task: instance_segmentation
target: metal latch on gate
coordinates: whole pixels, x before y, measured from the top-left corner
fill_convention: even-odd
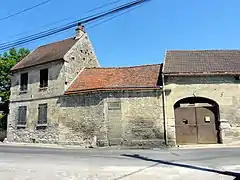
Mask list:
[[[206,123],[210,122],[210,117],[206,117],[204,118]]]

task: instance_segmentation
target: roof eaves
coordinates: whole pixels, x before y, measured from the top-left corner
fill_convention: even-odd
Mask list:
[[[63,62],[64,60],[62,57],[61,59],[57,59],[50,61],[45,62],[37,64],[27,66],[19,68],[17,68],[10,71],[12,72],[21,71],[21,70],[29,68],[35,67],[46,64],[58,61],[62,60]]]
[[[29,53],[29,54],[16,64],[10,69],[10,72],[12,72],[19,69],[21,68],[17,68],[17,65],[21,63],[21,61],[22,61],[29,56],[39,48],[37,48],[35,49]]]
[[[131,90],[158,90],[162,89],[162,86],[154,86],[152,87],[116,87],[100,88],[86,89],[82,90],[66,91],[64,94],[64,95],[79,94],[91,92],[96,92],[101,91],[99,92],[106,91],[116,91]]]
[[[164,73],[164,75],[171,76],[204,76],[209,75],[213,76],[222,75],[240,75],[240,72],[202,72],[196,73],[190,72],[182,73],[178,73],[166,72],[168,73]]]

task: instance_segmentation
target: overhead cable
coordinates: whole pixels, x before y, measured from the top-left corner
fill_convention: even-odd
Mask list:
[[[27,8],[15,13],[9,15],[4,17],[0,18],[0,21],[5,20],[18,15],[24,13],[28,11],[36,8],[43,5],[48,3],[52,1],[53,0],[48,0],[44,1],[31,7]]]
[[[138,5],[151,0],[135,0],[135,1],[128,3],[122,5],[116,8],[110,9],[110,10],[106,12],[98,13],[94,15],[82,18],[67,24],[64,26],[60,26],[62,27],[55,28],[38,33],[28,36],[27,37],[18,39],[18,40],[7,43],[0,44],[0,50],[3,50],[23,44],[39,39],[44,38],[44,37],[59,33],[75,27],[79,24],[77,23],[86,24],[87,24],[97,20],[102,19],[107,16],[110,15],[112,15],[121,11],[123,11],[131,8],[137,5]]]

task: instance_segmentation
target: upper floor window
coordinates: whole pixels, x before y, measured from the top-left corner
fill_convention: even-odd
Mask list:
[[[20,87],[20,91],[26,91],[28,87],[28,73],[23,73],[22,75],[21,73]]]
[[[43,69],[41,70],[40,71],[40,88],[48,87],[48,69]]]
[[[20,106],[18,110],[18,116],[17,125],[21,125],[22,126],[26,125],[26,119],[27,121],[26,117],[27,107],[25,106]]]

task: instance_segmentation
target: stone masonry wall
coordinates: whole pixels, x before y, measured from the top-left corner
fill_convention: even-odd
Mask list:
[[[10,113],[8,117],[8,134],[7,136],[9,141],[24,142],[33,142],[33,141],[45,143],[59,143],[59,122],[58,124],[60,113],[59,115],[60,110],[58,105],[59,97],[63,95],[65,91],[72,81],[84,67],[98,67],[99,65],[95,54],[90,41],[86,33],[85,33],[67,53],[64,57],[64,61],[58,61],[28,68],[13,73],[12,80],[11,92],[10,101]],[[44,130],[36,130],[36,124],[38,117],[38,105],[44,103],[48,103],[48,127]],[[17,116],[19,106],[27,106],[27,126],[23,128],[20,128],[16,126],[18,115]],[[48,67],[48,87],[40,90],[40,70]],[[21,73],[25,73],[28,72],[28,90],[25,92],[20,92],[20,81]]]
[[[57,98],[53,98],[51,99],[39,100],[20,102],[11,103],[10,110],[8,117],[8,132],[7,137],[8,141],[19,142],[34,143],[49,143],[51,144],[58,143],[59,137],[59,126],[58,122],[59,118],[59,107],[58,100]],[[43,103],[47,103],[48,107],[48,121],[46,129],[37,129],[37,126],[36,126],[38,118],[38,105],[41,104],[45,104]],[[21,106],[27,106],[27,123],[26,127],[17,127],[18,111],[18,107]]]
[[[220,124],[222,140],[224,144],[240,141],[240,81],[235,80],[233,76],[221,76],[217,77],[213,76],[211,77],[167,77],[165,86],[166,90],[166,108],[167,118],[168,134],[169,132],[175,141],[175,125],[174,110],[173,105],[179,100],[187,97],[191,97],[195,96],[208,98],[213,100],[218,103],[220,110]]]
[[[101,146],[108,146],[112,138],[110,132],[109,134],[111,122],[121,123],[121,128],[114,129],[115,131],[119,131],[121,142],[119,145],[141,147],[158,147],[164,144],[164,130],[163,125],[162,102],[161,91],[139,92],[129,92],[125,91],[123,92],[102,92],[89,94],[68,96],[61,98],[60,103],[61,101],[60,133],[61,131],[59,141],[64,144],[78,144],[84,146],[92,146],[96,145]],[[113,115],[109,118],[108,102],[114,102],[116,101],[121,103],[121,114],[117,114],[116,120]]]
[[[65,63],[64,62],[65,73],[66,81],[65,79],[66,84],[65,88],[69,87],[69,86],[74,79],[81,71],[84,67],[92,68],[93,67],[99,67],[99,64],[93,48],[88,36],[86,32],[76,43],[66,54],[64,57]]]
[[[59,61],[58,62],[54,62],[30,68],[24,69],[24,70],[13,73],[12,79],[11,82],[11,92],[10,101],[24,101],[36,99],[41,98],[47,98],[49,97],[62,95],[64,91],[64,73],[63,62]],[[48,79],[49,77],[48,85],[47,89],[41,90],[40,87],[40,70],[47,68],[48,68]],[[20,92],[20,83],[21,73],[25,73],[27,72],[28,74],[28,89],[25,93]]]

